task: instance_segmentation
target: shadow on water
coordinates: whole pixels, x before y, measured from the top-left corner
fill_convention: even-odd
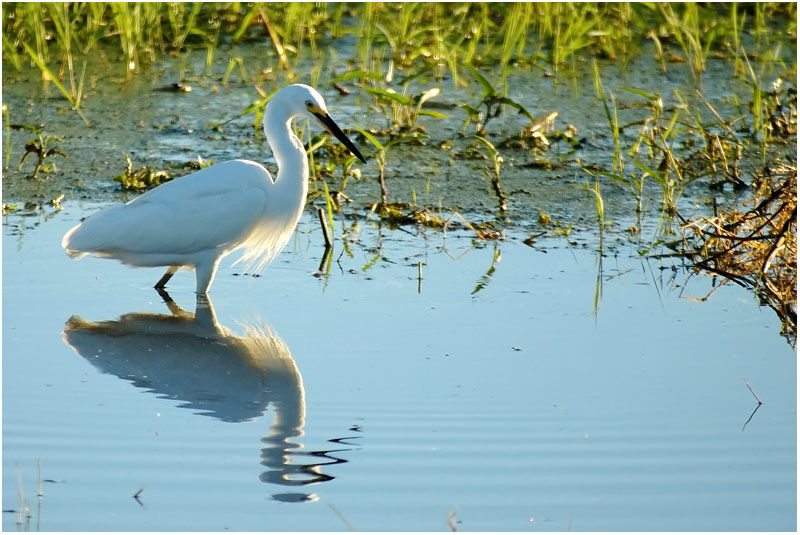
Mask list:
[[[62,335],[64,342],[101,372],[114,375],[162,398],[182,401],[179,407],[189,409],[197,414],[232,423],[251,421],[264,415],[271,404],[276,414],[268,435],[262,438],[261,465],[267,468],[258,478],[265,483],[288,486],[302,486],[333,480],[334,476],[323,473],[321,466],[348,462],[334,455],[354,449],[342,448],[325,451],[303,451],[303,444],[295,440],[304,435],[305,393],[301,375],[286,344],[265,324],[244,326],[244,336],[237,336],[217,321],[212,302],[198,298],[195,315],[183,310],[164,292],[160,292],[171,314],[129,313],[116,320],[92,322],[75,315],[68,319]],[[303,493],[279,493],[272,496],[276,501],[301,502],[317,500],[316,495]],[[348,440],[359,437],[343,437],[328,440],[337,445],[352,445]],[[312,462],[300,463],[294,461],[295,456],[309,457]]]

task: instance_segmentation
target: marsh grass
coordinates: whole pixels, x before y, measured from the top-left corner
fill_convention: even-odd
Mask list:
[[[222,42],[233,43],[252,38],[269,38],[277,49],[281,68],[291,75],[293,63],[310,53],[313,58],[327,42],[352,32],[357,36],[353,57],[362,70],[371,71],[380,63],[387,74],[416,68],[424,63],[434,66],[440,81],[447,69],[455,84],[464,82],[460,75],[464,65],[496,65],[502,77],[521,65],[538,65],[543,59],[557,73],[572,65],[576,55],[586,50],[597,57],[626,61],[644,39],[653,39],[660,46],[674,43],[680,48],[693,75],[703,72],[710,51],[734,42],[735,74],[742,75],[741,34],[753,28],[758,54],[768,41],[777,14],[785,16],[787,32],[796,36],[795,4],[761,3],[752,5],[587,3],[440,4],[420,2],[348,4],[279,3],[257,4],[98,2],[94,3],[6,3],[3,10],[3,56],[16,69],[22,69],[26,44],[43,66],[59,60],[58,78],[65,78],[74,95],[78,86],[76,60],[102,45],[117,46],[126,79],[166,51],[180,51],[196,45],[206,48],[209,59],[215,57]]]
[[[82,111],[88,54],[117,47],[117,62],[111,54],[111,66],[120,64],[127,80],[165,52],[176,53],[198,46],[206,51],[208,74],[223,45],[252,39],[270,43],[285,81],[295,80],[297,64],[310,56],[315,66],[308,77],[326,84],[324,63],[330,57],[323,52],[341,37],[355,34],[351,60],[358,67],[332,78],[331,82],[355,82],[387,119],[386,131],[372,133],[396,138],[424,132],[417,124],[421,115],[441,120],[446,115],[425,107],[429,100],[441,94],[444,76],[448,73],[456,86],[472,86],[480,95],[478,102],[455,103],[464,117],[462,131],[473,122],[476,132],[487,140],[487,124],[506,110],[517,112],[536,122],[526,106],[506,96],[507,78],[512,71],[549,69],[560,76],[575,76],[575,57],[590,57],[597,95],[604,109],[614,145],[612,167],[605,175],[641,195],[643,176],[657,175],[665,187],[669,207],[674,184],[657,167],[640,160],[638,177],[632,178],[624,158],[616,94],[603,87],[600,60],[626,61],[639,50],[641,41],[652,40],[660,68],[667,71],[667,60],[677,47],[687,61],[670,65],[669,69],[688,68],[698,80],[712,51],[732,60],[733,74],[744,78],[753,90],[747,111],[752,120],[754,136],[762,142],[762,159],[766,159],[770,122],[762,81],[767,62],[759,59],[772,49],[771,36],[777,29],[796,37],[796,5],[783,3],[737,4],[522,3],[506,4],[369,3],[365,4],[258,3],[254,4],[100,3],[6,3],[3,10],[3,54],[10,67],[23,70],[28,59],[40,70],[45,88],[53,84],[87,125],[91,123]],[[629,154],[648,140],[648,148],[664,155],[671,173],[680,173],[666,139],[644,133]],[[241,56],[230,56],[220,80],[225,87],[236,69],[243,84],[250,81]],[[261,115],[270,92],[259,89],[262,97],[238,116],[253,114],[253,123],[258,133]]]
[[[389,159],[398,157],[391,147],[431,142],[458,147],[452,154],[457,161],[474,133],[482,145],[471,153],[488,153],[491,166],[486,171],[502,214],[509,212],[508,197],[500,186],[501,161],[497,149],[528,149],[507,132],[489,132],[490,122],[506,114],[520,114],[530,121],[529,133],[539,154],[551,150],[545,131],[524,102],[509,97],[510,75],[548,76],[556,85],[583,75],[588,64],[595,89],[596,104],[605,116],[606,131],[591,132],[609,144],[607,163],[562,161],[594,177],[594,188],[586,187],[600,203],[606,187],[622,187],[634,197],[638,214],[645,211],[646,192],[655,188],[664,218],[678,217],[678,204],[687,186],[702,178],[712,187],[746,184],[747,173],[738,162],[757,147],[762,168],[768,166],[775,144],[796,142],[796,65],[781,59],[782,45],[796,41],[796,3],[723,4],[671,3],[406,3],[327,4],[301,3],[95,3],[8,3],[3,5],[3,59],[8,70],[23,71],[32,65],[40,72],[45,92],[55,87],[88,126],[85,105],[88,56],[99,54],[104,67],[129,80],[165,54],[183,57],[198,49],[205,53],[205,77],[219,80],[224,88],[238,78],[242,84],[253,84],[258,95],[251,105],[217,127],[251,114],[256,135],[260,137],[263,108],[276,89],[289,81],[348,85],[358,100],[386,122],[381,129],[372,124],[357,128],[363,141],[375,147],[370,157],[375,161],[379,196],[371,208],[386,220],[447,227],[447,219],[417,206],[417,192],[412,189],[412,204],[390,199],[386,177]],[[647,45],[657,68],[664,73],[689,72],[696,87],[702,89],[703,75],[712,60],[730,61],[732,74],[748,84],[751,94],[738,103],[740,118],[725,117],[699,93],[700,102],[677,93],[664,95],[655,87],[617,87],[603,75],[611,61],[624,67]],[[314,178],[323,181],[311,194],[323,196],[330,228],[349,178],[362,176],[356,162],[326,137],[306,138]],[[445,140],[436,138],[437,121],[448,117],[431,106],[445,100],[462,129]],[[247,64],[231,46],[251,42],[269,51],[262,62]],[[129,164],[127,174],[145,187],[154,186],[159,173],[145,167],[140,177]],[[329,191],[329,180],[341,170],[341,190]],[[478,238],[493,239],[496,231],[475,227]],[[633,95],[637,113],[632,120],[625,97]],[[6,140],[10,139],[8,114],[5,108]],[[444,91],[448,83],[458,90],[449,94]]]
[[[498,206],[499,211],[504,215],[508,210],[508,198],[502,189],[500,181],[502,164],[504,160],[494,145],[487,139],[478,135],[474,135],[475,139],[481,143],[487,150],[489,154],[489,160],[492,165],[490,169],[483,169],[484,173],[489,179],[494,193],[497,198]]]

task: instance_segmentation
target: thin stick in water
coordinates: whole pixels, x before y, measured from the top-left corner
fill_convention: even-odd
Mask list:
[[[41,463],[40,458],[37,458],[38,483],[37,490],[37,497],[42,499],[43,495],[43,490],[41,472]]]
[[[17,525],[21,525],[23,522],[22,517],[23,511],[25,508],[25,500],[23,487],[22,482],[22,478],[21,469],[18,462],[16,464],[16,471],[18,487],[18,494],[19,506],[17,520]]]
[[[747,420],[744,424],[742,428],[742,432],[744,431],[746,427],[750,422],[753,418],[756,412],[758,411],[762,404],[758,403],[755,408],[752,412]]]
[[[141,506],[144,507],[144,505],[140,498],[141,493],[143,492],[144,488],[142,487],[133,495],[132,496],[137,503]]]
[[[323,212],[322,208],[318,208],[318,215],[319,219],[323,232],[326,248],[334,246],[332,240],[325,216],[324,212]]]
[[[329,507],[340,519],[346,526],[350,531],[356,531],[352,525],[338,508],[333,505],[329,503]]]
[[[747,380],[744,380],[744,383],[754,397],[757,401],[760,406],[763,403],[754,391]]]

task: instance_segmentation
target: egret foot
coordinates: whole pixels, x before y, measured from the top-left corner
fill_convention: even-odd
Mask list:
[[[161,289],[165,288],[166,284],[171,278],[178,270],[179,268],[175,266],[170,266],[160,280],[155,284],[154,288]]]

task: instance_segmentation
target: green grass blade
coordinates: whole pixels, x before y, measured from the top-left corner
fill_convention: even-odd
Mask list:
[[[485,146],[486,146],[490,153],[490,154],[494,160],[498,153],[496,147],[488,140],[478,135],[472,136],[479,141]]]
[[[619,89],[639,95],[647,99],[652,101],[657,99],[658,97],[655,95],[650,94],[638,89],[629,87],[621,87]]]
[[[467,63],[467,68],[479,83],[484,90],[484,97],[489,95],[493,95],[497,94],[497,92],[490,82],[473,66]]]
[[[445,119],[449,117],[449,115],[443,114],[442,113],[429,110],[420,110],[419,112],[418,110],[418,115],[424,115],[433,117],[439,119]]]
[[[397,138],[392,139],[384,145],[384,148],[387,149],[395,145],[416,141],[420,139],[423,139],[428,136],[422,135],[418,135],[416,136],[404,136]]]
[[[257,2],[247,14],[242,21],[239,27],[232,37],[232,41],[235,43],[241,38],[250,25],[257,14],[261,6]]]
[[[373,72],[367,72],[360,69],[355,71],[351,71],[332,79],[330,83],[335,83],[347,81],[355,79],[368,79],[376,81],[380,81],[384,78],[381,74]]]
[[[354,124],[354,127],[371,143],[379,150],[384,150],[384,146],[371,134],[367,131],[362,128],[357,124]]]
[[[66,89],[33,49],[26,43],[22,44],[32,59],[49,80],[55,85],[62,94],[70,103],[73,108],[78,114],[87,126],[92,126],[83,113],[79,110],[70,94]]]
[[[409,105],[413,103],[412,99],[403,95],[384,89],[367,87],[363,87],[364,90],[371,94],[380,98],[386,99],[393,100],[403,105]]]

